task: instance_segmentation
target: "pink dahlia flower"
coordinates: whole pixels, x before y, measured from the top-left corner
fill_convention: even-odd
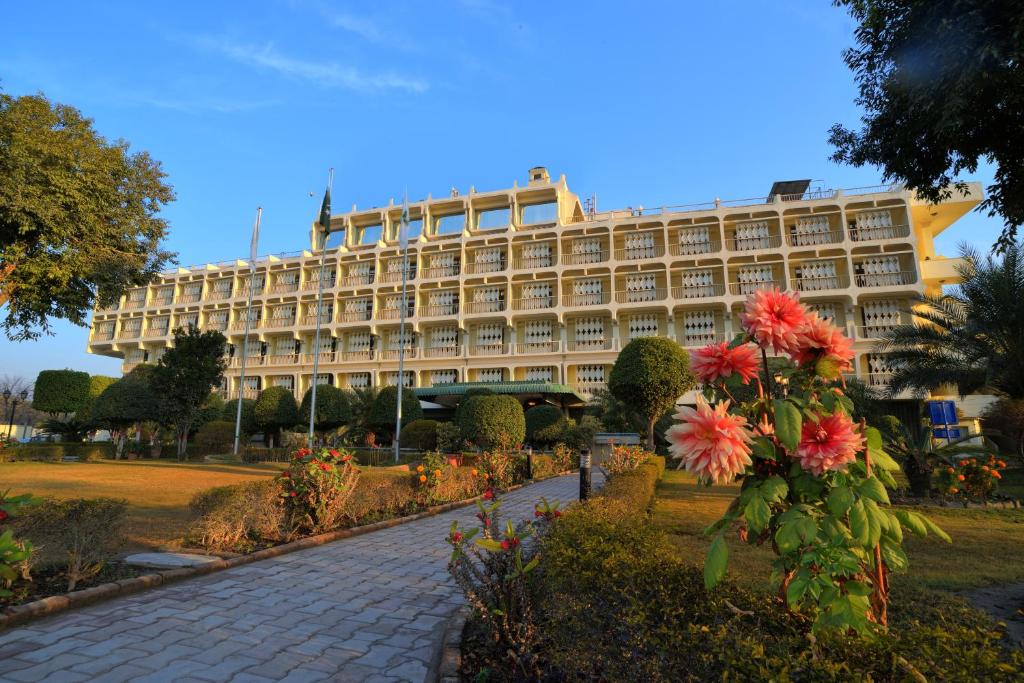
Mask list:
[[[843,469],[856,458],[856,453],[865,448],[865,439],[857,430],[851,418],[842,412],[829,416],[821,416],[818,422],[808,420],[803,423],[801,439],[797,449],[796,456],[804,469],[816,475],[820,475],[825,472]]]
[[[751,463],[750,450],[751,435],[746,427],[747,423],[743,416],[728,413],[729,400],[720,402],[713,408],[699,395],[696,409],[681,407],[674,417],[679,422],[667,430],[666,435],[672,457],[681,461],[679,465],[703,480],[715,483],[729,483]]]
[[[852,370],[852,360],[854,356],[853,342],[829,320],[821,318],[815,313],[810,313],[806,318],[803,330],[798,334],[797,345],[792,351],[793,359],[801,365],[812,365],[822,358],[828,358],[835,362],[837,372],[847,372]]]
[[[771,346],[776,353],[789,352],[796,347],[799,334],[805,324],[806,312],[796,293],[784,293],[777,289],[759,290],[750,295],[745,302],[745,310],[741,317],[742,326],[760,344],[765,347]]]
[[[758,375],[759,367],[758,350],[756,346],[748,343],[730,349],[728,341],[716,344],[710,344],[703,348],[694,351],[691,360],[691,370],[703,383],[712,383],[722,378],[730,377],[735,371],[741,378],[744,384],[748,384],[750,380]]]

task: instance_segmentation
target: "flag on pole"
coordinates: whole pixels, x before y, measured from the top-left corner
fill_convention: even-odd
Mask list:
[[[409,214],[408,199],[406,194],[403,201],[403,207],[400,220],[399,233],[399,245],[403,250],[407,248],[408,244],[409,220]]]
[[[257,218],[254,224],[251,241],[250,254],[251,263],[256,261],[257,255],[259,235],[260,223],[260,217],[261,209],[258,209]],[[252,263],[249,265],[252,266]]]
[[[328,234],[330,233],[331,215],[331,208],[330,187],[328,186],[325,191],[325,194],[321,206],[318,224],[324,235],[321,248],[325,248]]]

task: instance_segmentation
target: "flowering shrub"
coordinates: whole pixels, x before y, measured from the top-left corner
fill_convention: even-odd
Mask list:
[[[975,502],[986,502],[997,488],[1002,475],[1001,470],[1006,467],[1006,463],[991,455],[984,459],[973,457],[960,460],[939,472],[939,491],[960,497]]]
[[[772,576],[788,609],[810,615],[814,629],[851,630],[863,635],[886,625],[890,571],[905,571],[908,561],[902,546],[903,528],[923,537],[930,532],[949,542],[950,538],[922,514],[890,508],[886,487],[895,488],[896,462],[884,451],[878,430],[852,421],[853,403],[842,391],[842,373],[851,370],[852,344],[831,322],[807,311],[796,295],[768,289],[749,296],[741,319],[744,330],[731,343],[711,345],[692,354],[692,370],[705,384],[696,408],[682,407],[675,416],[677,423],[666,432],[671,455],[706,484],[723,484],[742,477],[742,489],[723,517],[705,531],[714,538],[703,568],[705,584],[710,590],[724,577],[728,556],[725,533],[736,526],[740,539],[752,544],[767,544],[777,554]],[[767,361],[768,349],[792,360],[781,372],[788,383],[786,392],[777,392]],[[757,399],[734,406],[729,389],[751,382],[757,382]],[[753,369],[752,358],[761,357],[760,370]]]
[[[481,452],[478,459],[477,467],[486,486],[506,489],[516,483],[522,481],[525,475],[525,457],[517,450],[499,447]]]
[[[454,467],[441,452],[427,452],[421,464],[417,465],[412,474],[415,486],[424,492],[424,499],[427,504],[443,503],[472,497],[479,491],[480,483],[478,470]]]
[[[577,451],[564,443],[559,443],[554,446],[551,456],[554,464],[554,472],[562,472],[572,470],[577,466],[579,457]]]
[[[537,634],[534,604],[528,580],[530,573],[537,569],[540,559],[538,543],[526,541],[541,532],[561,515],[557,504],[543,499],[535,508],[535,521],[525,520],[515,525],[509,520],[501,529],[499,515],[501,503],[497,500],[486,504],[477,500],[479,527],[464,532],[454,521],[446,539],[453,549],[448,566],[450,572],[471,605],[484,622],[498,649],[505,653],[510,663],[527,679],[533,679],[537,669],[535,650]]]
[[[27,564],[33,552],[32,544],[27,541],[14,538],[13,530],[3,528],[12,519],[17,516],[22,509],[35,502],[31,495],[27,494],[9,497],[8,493],[0,494],[0,597],[5,597],[11,595],[9,588],[20,572],[23,576],[27,573]]]
[[[613,445],[610,454],[604,461],[602,465],[604,469],[609,475],[613,476],[635,469],[648,460],[652,454],[648,452],[639,446],[627,446]]]
[[[345,451],[323,448],[318,451],[300,447],[295,453],[287,469],[276,478],[282,490],[280,494],[288,513],[288,526],[293,534],[297,532],[321,533],[336,528],[344,516],[345,505],[354,490],[359,471],[352,455]]]

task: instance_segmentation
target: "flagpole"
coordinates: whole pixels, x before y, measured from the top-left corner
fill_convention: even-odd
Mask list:
[[[240,430],[246,366],[248,342],[251,322],[251,310],[254,294],[254,286],[256,274],[256,257],[260,224],[261,220],[262,208],[258,207],[254,226],[250,252],[250,273],[243,339],[239,385],[239,396],[237,400],[236,419],[234,439],[233,455],[238,456],[240,441]]]
[[[402,401],[404,390],[404,356],[406,343],[405,324],[405,318],[407,311],[408,240],[408,198],[406,193],[403,202],[403,210],[401,215],[399,233],[399,243],[403,253],[402,284],[400,303],[400,337],[398,365],[398,373],[396,381],[396,417],[394,439],[394,461],[396,465],[400,463],[400,437],[402,414]]]
[[[321,250],[319,264],[317,305],[314,344],[314,356],[310,408],[310,415],[308,433],[308,445],[311,450],[314,444],[314,427],[316,412],[317,388],[320,351],[320,345],[324,274],[324,269],[327,241],[329,234],[329,224],[323,226],[323,241],[321,245]],[[333,168],[330,168],[329,173],[327,192],[328,198],[333,184]]]

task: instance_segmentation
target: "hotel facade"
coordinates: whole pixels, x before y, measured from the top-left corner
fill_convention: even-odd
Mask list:
[[[672,207],[636,207],[600,213],[569,190],[564,176],[554,181],[542,167],[530,169],[528,183],[500,191],[457,193],[412,203],[407,298],[401,296],[403,255],[396,240],[402,207],[396,204],[332,216],[332,238],[324,259],[322,325],[319,348],[315,344],[321,254],[315,251],[199,265],[163,273],[148,286],[129,291],[115,307],[96,310],[87,349],[92,353],[122,358],[125,373],[141,362],[155,363],[173,340],[173,329],[191,324],[225,334],[229,366],[221,392],[226,398],[253,397],[268,386],[284,386],[300,398],[312,384],[314,355],[319,353],[318,381],[345,388],[396,385],[399,351],[404,345],[404,382],[428,396],[465,383],[523,383],[559,386],[582,401],[604,386],[619,350],[635,337],[664,336],[690,349],[731,338],[738,330],[743,301],[750,292],[770,286],[798,292],[808,307],[832,319],[856,341],[855,374],[874,387],[885,387],[892,370],[885,355],[873,352],[875,341],[894,325],[907,323],[912,298],[956,282],[955,259],[936,255],[932,239],[982,200],[981,186],[971,183],[969,193],[932,206],[899,186],[809,191],[807,181],[776,184],[768,197]],[[256,269],[249,335],[245,336],[247,299],[252,271]],[[244,385],[239,377],[243,346],[247,356]],[[407,317],[404,332],[399,323],[403,307]]]

